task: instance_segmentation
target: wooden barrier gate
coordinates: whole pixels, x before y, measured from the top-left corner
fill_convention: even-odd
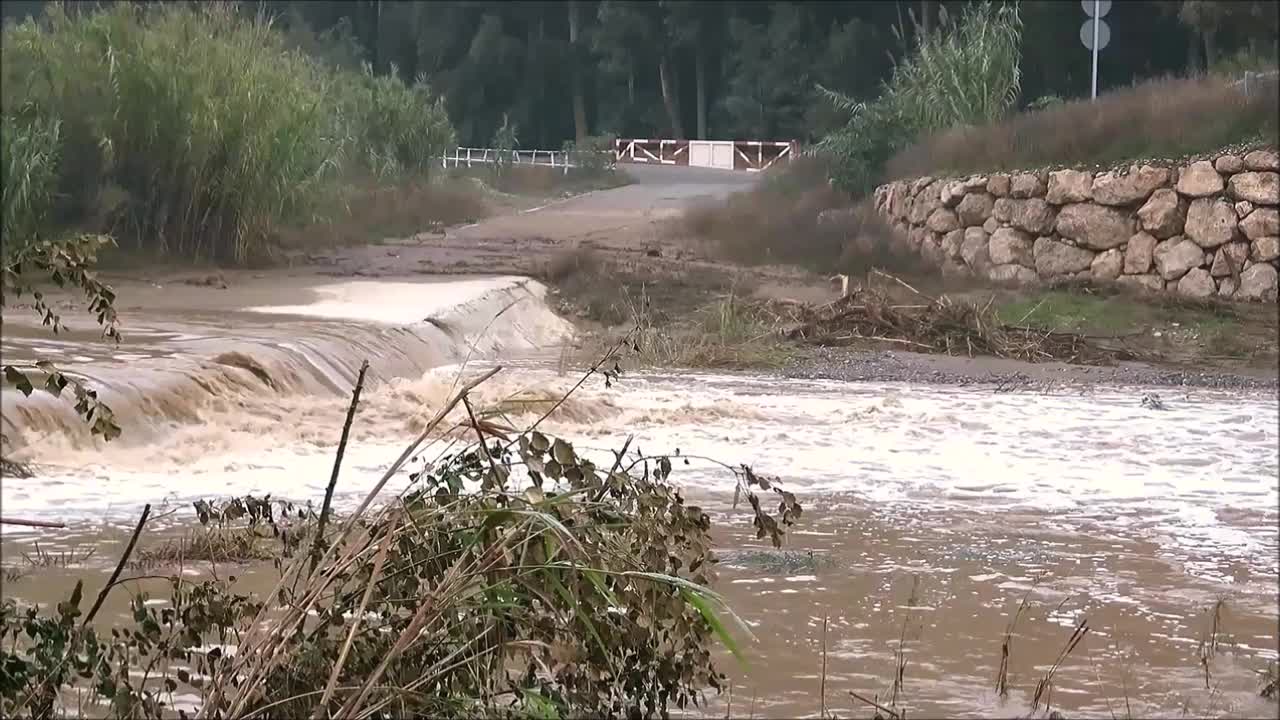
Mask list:
[[[765,170],[780,160],[788,161],[798,153],[798,143],[794,141],[720,141],[641,139],[620,139],[615,141],[615,158],[617,162],[703,167],[757,172]]]

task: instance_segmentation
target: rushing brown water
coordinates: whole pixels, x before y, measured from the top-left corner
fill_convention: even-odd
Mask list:
[[[722,658],[735,688],[706,708],[707,717],[732,717],[872,716],[848,691],[888,705],[900,658],[906,661],[896,703],[914,717],[1026,717],[1036,687],[1082,621],[1091,629],[1053,675],[1052,707],[1070,716],[1275,716],[1276,704],[1257,698],[1258,672],[1278,656],[1277,399],[1206,392],[1165,396],[1166,412],[1144,409],[1137,389],[1099,389],[1087,394],[996,394],[988,389],[789,381],[747,376],[640,374],[611,389],[590,382],[553,417],[549,428],[576,440],[580,450],[605,454],[633,432],[641,446],[752,464],[798,491],[807,511],[780,554],[754,540],[746,516],[732,509],[731,480],[709,463],[694,461],[672,477],[716,517],[724,561],[718,588],[750,628],[744,667]],[[148,298],[129,321],[126,345],[111,349],[77,335],[54,342],[36,331],[14,334],[6,323],[5,360],[48,356],[99,385],[119,415],[126,435],[107,446],[87,436],[63,408],[44,400],[3,399],[4,428],[41,475],[3,483],[4,514],[68,521],[67,531],[4,529],[4,564],[21,566],[21,552],[96,549],[91,559],[5,583],[4,595],[43,603],[65,598],[77,577],[88,577],[87,594],[104,581],[143,502],[153,502],[162,516],[148,530],[144,546],[190,525],[190,499],[263,492],[296,500],[317,500],[323,492],[355,368],[367,357],[374,368],[338,488],[338,507],[351,507],[453,388],[463,361],[469,373],[500,356],[509,368],[476,393],[480,404],[553,397],[577,381],[545,357],[570,331],[544,305],[539,287],[511,279],[451,284],[414,282],[301,283],[285,295],[264,285],[213,301],[192,290],[184,303]],[[1010,643],[1007,699],[995,693],[1003,636],[1025,598]],[[234,569],[242,586],[266,589],[274,571],[266,566]],[[1200,656],[1220,600],[1219,648],[1204,668]],[[514,421],[530,418],[537,405],[506,403]],[[123,614],[128,597],[118,592],[105,610]]]

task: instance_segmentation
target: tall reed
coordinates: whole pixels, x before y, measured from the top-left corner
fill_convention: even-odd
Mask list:
[[[846,126],[821,140],[817,149],[834,161],[833,176],[844,189],[867,194],[881,178],[888,157],[920,135],[960,125],[986,124],[1000,119],[1015,104],[1020,88],[1019,56],[1022,24],[1015,7],[984,2],[967,7],[958,20],[923,37],[913,54],[898,64],[878,100],[862,103],[833,91],[821,89],[836,107],[850,116]]]
[[[60,124],[55,120],[30,119],[26,120],[5,116],[0,121],[0,206],[3,212],[1,232],[6,243],[26,242],[39,236],[48,221],[57,179],[56,171]]]
[[[262,248],[276,225],[305,216],[329,183],[351,168],[424,174],[453,137],[445,111],[424,84],[333,69],[286,46],[282,35],[266,20],[244,18],[228,3],[143,5],[119,3],[98,11],[72,13],[53,4],[42,19],[4,29],[2,110],[5,118],[23,118],[34,127],[59,126],[56,189],[46,200],[48,216],[59,226],[108,231],[121,237],[123,246],[187,256],[242,261]]]

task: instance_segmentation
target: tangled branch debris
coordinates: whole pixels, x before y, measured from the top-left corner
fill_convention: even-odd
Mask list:
[[[990,304],[982,306],[969,302],[953,300],[947,296],[929,297],[905,285],[919,297],[919,302],[902,304],[881,290],[859,288],[838,300],[822,306],[773,301],[765,310],[775,316],[782,336],[791,340],[823,346],[842,346],[861,341],[877,341],[897,344],[908,350],[927,353],[970,356],[983,355],[1033,362],[1054,360],[1082,364],[1108,364],[1117,360],[1134,358],[1133,353],[1119,348],[1105,346],[1076,333],[1050,331],[1002,323]]]

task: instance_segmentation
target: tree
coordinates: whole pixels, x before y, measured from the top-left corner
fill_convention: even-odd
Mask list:
[[[708,103],[707,70],[708,56],[719,54],[723,48],[726,31],[726,4],[703,2],[695,0],[662,0],[666,13],[664,20],[666,33],[672,40],[673,47],[693,56],[696,92],[695,109],[697,139],[706,139],[708,130],[707,123]]]
[[[684,138],[677,87],[678,79],[673,63],[672,42],[663,19],[664,8],[661,4],[634,0],[605,0],[599,4],[598,13],[600,28],[595,40],[595,48],[615,67],[624,67],[634,74],[646,67],[656,69],[663,108],[665,112],[668,129],[674,138]]]
[[[736,50],[729,59],[725,94],[720,103],[722,117],[728,131],[741,137],[789,139],[808,135],[804,120],[814,100],[814,69],[820,56],[813,38],[815,31],[811,16],[805,8],[795,3],[774,3],[768,25],[762,26],[742,17],[732,17],[729,27],[730,42]]]
[[[582,143],[588,135],[583,83],[583,63],[581,58],[580,31],[580,0],[567,0],[569,35],[569,51],[571,67],[574,124],[575,130],[575,139],[578,143]]]

